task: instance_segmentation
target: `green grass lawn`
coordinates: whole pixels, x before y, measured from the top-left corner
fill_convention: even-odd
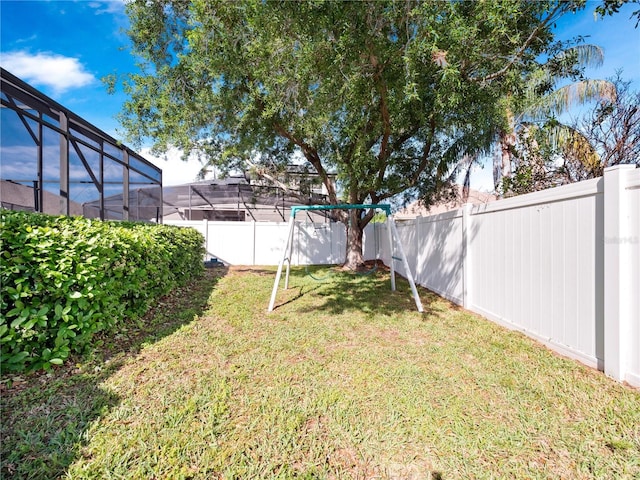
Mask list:
[[[293,478],[359,479],[582,478],[640,478],[640,393],[575,362],[560,357],[518,333],[505,330],[420,288],[425,314],[417,313],[407,283],[400,280],[397,292],[390,292],[387,272],[364,277],[337,271],[324,284],[312,280],[303,269],[293,269],[289,290],[279,292],[276,311],[266,314],[275,269],[210,269],[207,277],[163,301],[142,326],[132,327],[107,341],[90,357],[48,375],[33,376],[2,384],[2,478],[138,479]]]

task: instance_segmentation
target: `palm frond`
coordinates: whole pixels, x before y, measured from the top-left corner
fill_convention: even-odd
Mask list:
[[[544,97],[540,97],[538,101],[526,109],[524,115],[532,120],[540,120],[550,116],[559,115],[568,111],[573,107],[595,100],[614,102],[616,97],[616,90],[614,84],[606,80],[588,79],[569,84],[559,88]]]
[[[568,155],[576,159],[585,167],[589,169],[594,169],[600,165],[600,156],[590,143],[586,137],[576,129],[570,126],[561,124],[558,124],[546,129],[549,141],[552,146],[561,151],[564,155]]]
[[[602,66],[604,59],[604,50],[599,46],[591,44],[584,44],[568,48],[559,54],[565,56],[572,55],[576,55],[578,65],[588,67],[598,67]]]

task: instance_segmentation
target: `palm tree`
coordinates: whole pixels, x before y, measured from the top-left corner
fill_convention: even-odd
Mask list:
[[[513,165],[517,156],[515,147],[525,145],[537,147],[537,138],[541,138],[541,134],[552,148],[558,149],[571,142],[580,150],[585,152],[584,162],[592,162],[595,152],[586,139],[582,137],[575,130],[559,122],[556,118],[572,108],[594,100],[615,100],[616,92],[614,84],[606,80],[590,79],[583,79],[561,86],[557,86],[568,77],[576,77],[582,68],[589,66],[601,66],[604,57],[602,49],[594,45],[580,45],[565,50],[551,59],[538,70],[532,73],[526,81],[523,94],[505,99],[505,126],[497,132],[497,153],[494,157],[494,182],[496,190],[509,190],[509,183],[514,172]],[[533,162],[525,166],[533,174],[539,173],[540,163]]]

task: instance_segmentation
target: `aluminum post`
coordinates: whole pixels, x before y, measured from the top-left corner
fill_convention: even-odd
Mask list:
[[[295,229],[295,214],[292,214],[291,219],[292,225],[289,231],[289,237],[287,247],[288,245],[287,260],[287,267],[285,279],[285,284],[284,289],[286,290],[288,289],[291,263],[293,250],[293,240]]]
[[[395,273],[394,260],[394,252],[393,233],[391,225],[393,221],[390,215],[387,215],[387,228],[388,238],[390,257],[389,268],[390,266],[391,290],[396,291]]]

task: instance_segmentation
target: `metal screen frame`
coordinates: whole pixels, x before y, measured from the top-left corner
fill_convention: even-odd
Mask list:
[[[97,203],[98,213],[95,217],[103,220],[111,218],[126,220],[134,219],[142,220],[132,215],[129,203],[129,192],[132,185],[138,187],[158,187],[158,207],[162,208],[162,170],[148,161],[128,147],[4,69],[0,67],[1,108],[11,110],[16,113],[28,137],[32,140],[36,150],[36,170],[30,178],[5,178],[5,175],[0,176],[0,180],[33,189],[33,207],[23,206],[34,211],[44,212],[45,198],[45,184],[56,184],[60,204],[57,212],[46,212],[66,215],[70,215],[70,186],[76,184],[86,184],[94,187],[99,198],[93,199],[93,204]],[[59,136],[59,178],[55,180],[47,179],[44,174],[45,148],[45,140],[43,131],[46,127],[46,132],[53,132]],[[105,205],[105,188],[109,185],[122,185],[122,204],[111,208],[112,214],[107,213],[109,205]],[[70,153],[86,171],[86,179],[81,181],[70,180]],[[104,165],[106,160],[123,168],[121,178],[117,180],[105,178]],[[88,151],[99,157],[98,168],[92,167],[86,157]],[[161,223],[161,216],[156,216],[156,221]],[[8,161],[5,156],[3,163]],[[131,177],[137,179],[131,182]]]

